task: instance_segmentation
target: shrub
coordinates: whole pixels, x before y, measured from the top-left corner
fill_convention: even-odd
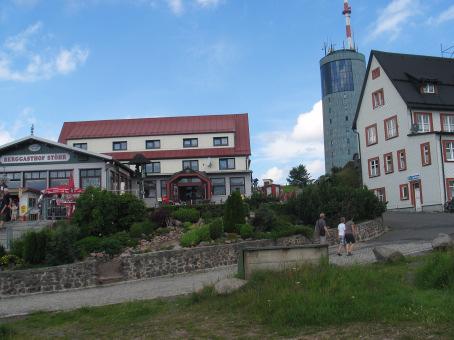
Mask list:
[[[170,231],[170,229],[168,228],[159,228],[157,229],[156,229],[155,233],[158,235],[164,235],[169,233]]]
[[[426,260],[426,263],[416,272],[416,282],[419,287],[427,289],[454,289],[454,252],[436,252]]]
[[[23,259],[26,263],[33,264],[41,264],[45,262],[47,250],[47,246],[50,239],[50,233],[48,229],[44,229],[39,231],[29,231],[23,236],[24,240],[23,253]]]
[[[248,224],[241,224],[243,225],[239,225],[239,230],[240,234],[243,239],[251,238],[253,235],[254,231],[252,226]]]
[[[111,256],[114,255],[119,254],[123,248],[122,242],[118,239],[114,237],[99,237],[89,236],[85,238],[78,241],[77,245],[81,251],[85,255],[95,252],[103,252]]]
[[[223,236],[224,230],[223,222],[222,218],[216,218],[208,225],[209,229],[210,237],[213,241],[214,240],[221,238]]]
[[[17,256],[12,254],[8,254],[1,257],[0,258],[0,266],[6,268],[10,267],[11,266],[19,266],[23,264],[23,261]]]
[[[170,216],[170,214],[169,209],[167,209],[163,207],[156,209],[152,212],[151,216],[151,220],[159,227],[165,227],[167,226],[167,222]]]
[[[190,230],[193,224],[190,222],[184,222],[183,225],[183,229],[187,231],[188,230]]]
[[[197,209],[191,208],[180,208],[172,213],[172,217],[182,222],[190,222],[194,223],[198,221],[200,216],[200,214]]]
[[[228,198],[225,204],[224,217],[224,228],[226,232],[234,232],[237,224],[244,224],[245,220],[245,213],[244,204],[240,194],[238,191],[234,191]]]
[[[137,245],[137,240],[131,238],[129,234],[125,231],[121,231],[110,236],[110,238],[114,239],[119,241],[123,248],[124,247],[132,247],[136,245]]]
[[[278,223],[278,219],[277,215],[273,209],[269,206],[263,203],[255,213],[255,217],[253,218],[252,223],[257,231],[269,231],[277,227]]]
[[[78,228],[75,226],[67,224],[60,224],[50,235],[46,255],[46,263],[53,265],[57,265],[71,263],[80,258],[80,252],[76,244],[77,239],[80,232]]]
[[[200,242],[205,241],[211,241],[209,228],[206,224],[205,226],[190,230],[181,236],[180,242],[181,246],[185,247],[189,247],[198,245]]]
[[[11,246],[10,253],[11,254],[21,258],[23,257],[24,245],[25,243],[23,237],[13,241]]]
[[[152,222],[148,221],[143,221],[141,222],[137,222],[132,225],[129,233],[132,238],[140,238],[144,236],[146,237],[148,236],[154,231],[155,227]]]
[[[103,190],[95,188],[88,188],[77,200],[76,208],[72,222],[80,228],[83,236],[96,235],[109,235],[122,230],[128,230],[134,222],[141,222],[146,216],[146,209],[143,201],[130,194],[125,194],[119,195]]]
[[[117,255],[118,254],[122,252],[123,247],[120,241],[112,237],[103,237],[101,243],[102,247],[102,251],[111,256]]]
[[[5,254],[6,256],[6,251],[2,245],[0,243],[0,257],[4,256]]]

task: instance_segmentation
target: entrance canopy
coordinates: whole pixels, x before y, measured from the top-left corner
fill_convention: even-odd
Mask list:
[[[166,189],[167,187],[168,199],[171,201],[184,201],[207,200],[211,199],[211,193],[212,187],[211,180],[207,177],[205,173],[189,169],[186,169],[182,171],[174,174],[167,182]]]

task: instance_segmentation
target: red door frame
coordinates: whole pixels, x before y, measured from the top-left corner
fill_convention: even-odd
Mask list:
[[[423,197],[422,184],[421,180],[417,180],[415,181],[411,181],[410,184],[411,200],[412,206],[416,208],[415,195],[415,190],[414,185],[417,183],[419,183],[420,194],[421,202],[421,206],[423,203]]]

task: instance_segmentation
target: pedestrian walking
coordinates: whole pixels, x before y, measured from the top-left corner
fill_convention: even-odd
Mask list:
[[[338,226],[338,236],[339,244],[337,254],[339,256],[341,256],[341,251],[343,247],[346,253],[347,251],[345,237],[345,227],[346,229],[345,221],[345,217],[341,217],[340,222]]]
[[[353,247],[356,241],[355,238],[356,231],[356,227],[353,220],[349,220],[349,221],[345,223],[345,238],[346,244],[347,256],[351,256],[352,255]]]
[[[328,228],[327,228],[325,219],[325,215],[324,213],[320,213],[320,217],[317,221],[315,225],[315,236],[318,236],[320,241],[320,244],[325,244],[327,243],[327,239],[326,238],[329,234]]]
[[[4,228],[4,223],[10,221],[11,219],[11,196],[10,196],[8,188],[5,188],[3,192],[3,198],[0,205],[0,229]]]

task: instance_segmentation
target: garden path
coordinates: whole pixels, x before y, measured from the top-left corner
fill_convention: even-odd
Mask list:
[[[134,281],[124,282],[98,287],[46,294],[40,294],[0,299],[0,318],[22,315],[38,311],[47,311],[70,310],[88,306],[98,306],[125,302],[135,300],[143,300],[189,294],[224,278],[233,276],[236,272],[238,266],[234,265],[199,272]],[[374,262],[375,260],[372,250],[379,243],[373,242],[358,244],[358,248],[354,252],[354,256],[336,256],[336,247],[330,247],[330,262],[339,265],[348,265]],[[408,255],[424,252],[432,249],[430,242],[424,241],[415,241],[417,242],[397,243],[386,244],[400,250],[403,254]]]

